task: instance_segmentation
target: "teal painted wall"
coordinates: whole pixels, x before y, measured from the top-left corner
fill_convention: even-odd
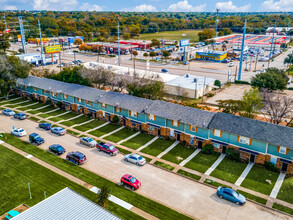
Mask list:
[[[273,155],[284,159],[293,160],[293,152],[290,148],[288,155],[279,153],[277,151],[277,146],[275,145],[270,144],[268,145],[268,149],[267,153]]]
[[[139,117],[132,117],[129,111],[129,118],[137,121],[144,122],[145,122],[145,114],[137,113],[137,116]]]
[[[207,129],[197,127],[197,132],[190,131],[189,129],[189,125],[187,124],[185,124],[185,133],[195,136],[200,137],[207,139],[208,139],[209,134],[209,130]]]
[[[184,124],[180,122],[179,121],[179,126],[177,127],[172,125],[172,120],[167,119],[167,127],[170,128],[174,129],[175,130],[184,131]]]
[[[155,121],[151,120],[149,120],[148,115],[147,113],[146,118],[146,122],[154,124],[161,126],[165,126],[165,119],[161,117],[156,116],[155,119]]]

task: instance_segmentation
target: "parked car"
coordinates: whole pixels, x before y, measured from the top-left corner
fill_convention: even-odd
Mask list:
[[[72,65],[75,63],[72,61],[67,64]]]
[[[33,133],[29,135],[29,139],[30,143],[37,145],[37,146],[44,143],[45,142],[43,138],[42,139],[40,135],[36,133]]]
[[[161,69],[161,72],[166,73],[169,71],[166,69]]]
[[[139,166],[143,166],[146,162],[145,158],[144,158],[141,156],[137,154],[127,154],[126,156],[125,154],[124,160],[127,162],[133,163]]]
[[[217,194],[221,199],[225,199],[232,202],[236,203],[238,205],[244,205],[246,202],[246,200],[244,196],[240,194],[236,191],[230,188],[222,187],[221,186],[217,188]]]
[[[27,118],[27,116],[23,113],[16,113],[18,114],[14,114],[14,118],[21,120],[23,120]]]
[[[2,111],[2,112],[4,115],[11,116],[15,115],[15,112],[13,110],[9,109],[5,109],[3,110]]]
[[[46,130],[51,130],[52,126],[50,123],[39,123],[39,127]]]
[[[228,61],[227,60],[223,60],[220,62],[224,63],[228,63]]]
[[[65,66],[65,63],[61,63],[57,65],[57,67],[61,67]]]
[[[66,133],[66,130],[64,128],[58,127],[52,127],[51,130],[51,132],[56,134],[60,136],[63,135],[67,134]]]
[[[228,66],[231,67],[235,66],[234,65],[233,61],[232,63],[231,61]]]
[[[67,160],[72,162],[76,164],[77,165],[83,164],[86,160],[86,156],[82,153],[77,151],[75,152],[69,152],[66,157]]]
[[[12,128],[11,134],[18,137],[22,137],[26,135],[27,134],[25,130],[21,128],[14,128],[13,130]]]
[[[119,149],[115,148],[112,144],[108,143],[101,142],[96,145],[98,151],[103,151],[111,155],[112,156],[113,156],[117,155],[119,151],[117,150]]]
[[[82,61],[80,60],[75,60],[79,63],[82,63]]]
[[[120,181],[122,186],[123,185],[130,187],[133,191],[134,190],[138,189],[141,185],[141,182],[134,177],[134,176],[127,174],[126,173],[123,177],[122,176]]]
[[[60,155],[66,152],[66,151],[61,145],[57,144],[52,144],[54,145],[49,146],[49,151],[57,155]]]
[[[96,147],[97,143],[95,140],[89,137],[84,137],[80,138],[80,144],[82,144],[92,148],[95,147]]]
[[[188,65],[190,63],[188,61],[184,61],[183,64],[184,65]]]

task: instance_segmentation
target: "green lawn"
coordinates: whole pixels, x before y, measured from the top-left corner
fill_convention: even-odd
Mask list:
[[[170,170],[171,172],[175,167],[172,166],[161,162],[160,161],[156,161],[155,160],[154,165],[158,165],[157,166]]]
[[[91,134],[98,137],[102,136],[119,128],[120,127],[122,126],[118,125],[112,124],[111,123],[107,125],[106,125],[99,129],[89,132],[89,134]]]
[[[41,107],[46,105],[36,102],[34,103],[36,104],[31,106],[25,107],[26,106],[18,108],[19,110],[26,111],[27,110],[40,108]]]
[[[10,100],[14,98],[9,98],[8,100],[4,100],[1,104],[5,105],[16,104],[27,100],[25,99],[20,98],[22,97],[15,97],[19,99],[13,100],[12,101]]]
[[[267,200],[256,196],[240,190],[237,190],[237,192],[241,194],[248,199],[252,200],[261,204],[266,205],[267,201]]]
[[[196,180],[200,180],[201,176],[199,176],[195,174],[190,173],[186,171],[180,169],[176,172],[180,174]]]
[[[32,116],[28,117],[28,118],[34,121],[39,122],[37,121],[41,120],[33,116]]]
[[[71,134],[75,136],[77,136],[81,133],[76,132],[72,130],[68,129],[67,131],[66,129],[67,133]]]
[[[244,170],[246,168],[247,164],[242,162],[235,162],[227,158],[224,158],[222,161],[210,175],[211,176],[227,181],[233,183],[235,183]]]
[[[182,39],[190,39],[190,42],[195,42],[199,40],[198,37],[198,30],[181,30],[177,31],[172,31],[160,32],[152,33],[140,34],[139,37],[140,40],[146,40],[159,39],[176,40],[178,41]]]
[[[8,100],[4,99],[6,98],[1,98],[0,101],[0,105],[3,103],[4,106],[5,102],[15,98],[21,98],[18,96],[13,95],[15,96],[10,96]]]
[[[293,204],[293,177],[291,176],[286,176],[286,177],[283,183],[277,196],[278,199],[285,201],[289,203]]]
[[[67,111],[61,110],[57,110],[55,111],[54,111],[50,113],[44,113],[37,116],[39,116],[43,118],[47,118],[51,116],[56,116],[66,112]]]
[[[38,158],[78,178],[88,183],[96,186],[100,188],[106,184],[111,190],[111,194],[125,201],[135,205],[138,208],[155,216],[160,219],[172,219],[177,220],[192,219],[184,215],[163,205],[134,192],[127,190],[123,187],[120,186],[115,183],[108,180],[79,166],[74,165],[74,164],[69,162],[38,147],[23,141],[21,139],[11,136],[13,135],[6,134],[0,139],[28,153],[33,155]],[[132,219],[133,217],[127,217],[124,219]],[[6,163],[10,164],[11,162]]]
[[[116,147],[119,151],[120,152],[126,155],[126,154],[130,154],[133,152],[130,151],[116,146]]]
[[[25,106],[31,104],[35,103],[32,101],[24,100],[23,99],[20,103],[22,104],[11,104],[4,107],[10,108],[13,108]],[[25,103],[21,103],[22,102],[23,102]],[[27,101],[25,102],[23,101]]]
[[[215,153],[210,155],[209,154],[205,154],[201,152],[200,152],[185,165],[185,167],[195,170],[196,170],[202,173],[205,173],[212,165],[218,158],[220,154]]]
[[[60,123],[70,127],[74,125],[83,123],[90,120],[90,118],[88,116],[84,115],[82,115],[82,116],[75,119],[62,122]]]
[[[273,206],[273,208],[283,212],[287,213],[291,215],[293,215],[293,209],[290,208],[276,203],[274,203]]]
[[[126,127],[121,130],[112,134],[113,135],[106,136],[105,139],[113,142],[116,143],[127,138],[128,137],[136,133],[137,132],[133,131],[130,129]]]
[[[165,150],[172,145],[175,141],[171,140],[167,140],[160,138],[159,138],[147,147],[143,149],[142,150],[141,152],[154,156],[156,156],[163,152]]]
[[[94,120],[94,121],[78,126],[74,127],[74,128],[83,132],[84,132],[91,129],[95,128],[105,123],[105,121],[99,120]]]
[[[56,122],[63,120],[66,120],[77,116],[80,114],[73,112],[69,112],[68,110],[67,114],[66,114],[59,116],[50,118],[49,120]]]
[[[270,195],[271,192],[280,173],[276,172],[270,171],[261,166],[257,165],[254,165],[249,173],[242,183],[241,186],[245,187],[258,192],[268,195]]]
[[[161,158],[164,159],[174,163],[179,164],[181,162],[193,153],[196,149],[192,147],[189,147],[185,146],[181,143],[180,143],[176,146],[170,151]]]
[[[130,148],[135,149],[137,149],[147,143],[155,137],[151,135],[147,135],[143,133],[140,133],[140,134],[131,139],[127,141],[122,143],[122,145],[123,145]]]
[[[215,187],[220,187],[218,186],[224,187],[231,188],[231,187],[224,185],[218,182],[214,181],[210,179],[207,179],[203,182],[210,185],[211,185]]]
[[[35,114],[42,112],[43,113],[54,110],[55,108],[51,106],[48,105],[47,107],[37,110],[32,109],[32,110],[27,111],[28,113]]]

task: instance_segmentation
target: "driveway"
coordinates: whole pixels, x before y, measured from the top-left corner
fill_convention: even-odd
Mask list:
[[[68,134],[60,137],[49,132],[39,129],[37,123],[29,120],[20,121],[0,114],[0,129],[10,133],[12,126],[20,127],[26,130],[28,134],[35,132],[39,133],[45,140],[45,143],[39,147],[47,150],[50,145],[58,143],[62,145],[68,152],[77,150],[84,153],[87,157],[87,162],[82,166],[89,170],[114,182],[119,181],[122,175],[128,173],[136,176],[142,183],[142,187],[136,192],[161,203],[183,213],[198,219],[263,219],[269,220],[272,219],[291,219],[287,216],[250,202],[243,206],[238,206],[229,202],[219,199],[215,193],[216,190],[212,188],[158,168],[148,164],[142,167],[127,163],[123,161],[123,155],[119,154],[113,157],[106,154],[79,144],[79,139]],[[22,139],[28,140],[28,135]],[[66,154],[61,157],[65,158]]]

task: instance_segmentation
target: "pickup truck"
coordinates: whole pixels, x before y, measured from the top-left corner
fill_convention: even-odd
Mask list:
[[[33,133],[29,135],[29,139],[30,143],[37,145],[37,146],[44,143],[44,139],[40,137],[40,135],[36,133]]]

